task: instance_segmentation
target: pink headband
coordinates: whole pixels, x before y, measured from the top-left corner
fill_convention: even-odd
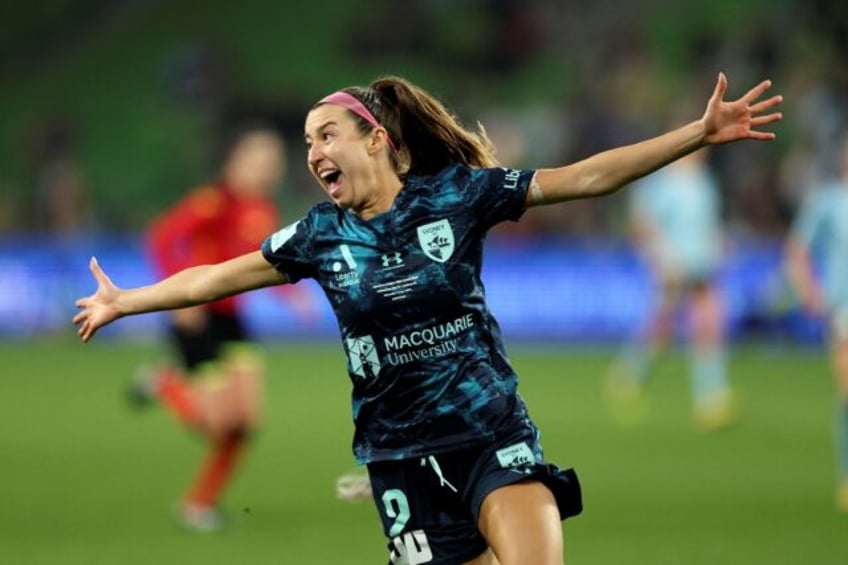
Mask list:
[[[372,113],[368,110],[366,106],[355,97],[348,93],[343,91],[337,91],[325,97],[319,101],[319,104],[327,103],[343,107],[364,119],[374,127],[382,127]],[[387,132],[386,139],[394,154],[398,153],[397,147],[394,144]]]

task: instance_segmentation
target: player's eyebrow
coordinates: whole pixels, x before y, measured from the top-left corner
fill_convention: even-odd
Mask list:
[[[320,133],[329,126],[334,126],[338,123],[334,120],[327,120],[320,125],[316,128],[316,133]],[[304,139],[308,141],[312,137],[308,133],[304,133]]]

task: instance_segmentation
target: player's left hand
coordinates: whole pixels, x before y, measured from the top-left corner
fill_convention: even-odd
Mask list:
[[[782,102],[782,96],[776,95],[764,100],[757,101],[773,84],[767,79],[751,89],[740,98],[734,101],[723,101],[729,83],[724,73],[719,73],[717,82],[702,119],[706,131],[705,144],[719,144],[746,139],[767,141],[775,139],[775,133],[762,131],[758,128],[782,119],[782,112],[769,112]]]

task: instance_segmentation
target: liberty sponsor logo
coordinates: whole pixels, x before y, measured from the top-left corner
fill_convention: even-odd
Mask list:
[[[526,442],[521,442],[499,450],[495,453],[502,468],[508,468],[528,466],[535,462],[535,457],[532,450]]]
[[[272,234],[270,244],[272,252],[276,252],[290,239],[295,235],[298,225],[301,221],[297,221]]]
[[[450,224],[446,218],[438,221],[426,224],[417,228],[417,232],[419,243],[426,256],[435,261],[444,263],[452,256],[455,244],[453,231]]]
[[[381,367],[379,356],[373,338],[369,335],[352,338],[345,339],[345,344],[351,370],[356,375],[363,378],[372,378],[377,376]]]
[[[342,257],[343,261],[334,261],[332,265],[333,276],[337,284],[342,287],[350,286],[359,283],[360,277],[359,273],[357,269],[357,264],[347,244],[343,244],[339,246],[339,251]]]
[[[509,190],[514,190],[517,188],[519,179],[522,171],[514,169],[505,169],[505,178],[503,188]]]

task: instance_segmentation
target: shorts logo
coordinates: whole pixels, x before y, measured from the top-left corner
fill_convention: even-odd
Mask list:
[[[345,344],[349,362],[353,374],[363,378],[372,378],[377,376],[381,367],[379,358],[373,338],[369,335],[352,338],[345,338]]]
[[[452,255],[454,250],[454,235],[450,224],[446,218],[438,221],[423,225],[417,228],[417,232],[419,243],[426,256],[435,261],[443,263],[447,261]]]
[[[532,450],[526,442],[522,442],[499,450],[495,453],[502,468],[507,468],[527,466],[531,465],[535,463],[535,457]]]

